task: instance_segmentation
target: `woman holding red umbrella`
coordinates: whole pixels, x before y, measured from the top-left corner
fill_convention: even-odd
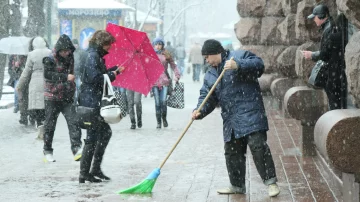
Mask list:
[[[153,41],[153,45],[156,53],[164,67],[164,72],[153,86],[152,90],[155,100],[156,115],[157,123],[157,128],[161,129],[161,119],[162,119],[164,127],[168,127],[167,116],[167,106],[166,99],[167,101],[168,88],[170,84],[171,81],[167,72],[168,65],[170,64],[170,66],[175,74],[175,83],[176,81],[177,83],[180,78],[180,73],[170,53],[164,49],[164,40],[160,38],[155,38]]]

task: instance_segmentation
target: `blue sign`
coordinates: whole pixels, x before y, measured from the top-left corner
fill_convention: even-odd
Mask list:
[[[119,23],[119,21],[117,20],[106,20],[106,26],[109,22],[110,23],[118,25]]]
[[[84,28],[80,33],[80,49],[81,47],[84,51],[85,50],[87,49],[89,44],[89,40],[90,40],[95,31],[95,29],[91,28]]]
[[[61,20],[60,23],[60,35],[64,34],[68,36],[69,36],[70,39],[72,39],[72,20]]]
[[[121,16],[121,9],[59,9],[59,15],[62,16]]]

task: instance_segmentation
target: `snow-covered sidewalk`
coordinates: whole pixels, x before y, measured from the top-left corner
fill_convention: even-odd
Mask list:
[[[7,87],[7,83],[9,79],[8,71],[6,66],[5,71],[3,90],[3,95],[1,96],[0,105],[0,109],[6,109],[12,107],[14,104],[14,89],[12,87],[8,86]]]

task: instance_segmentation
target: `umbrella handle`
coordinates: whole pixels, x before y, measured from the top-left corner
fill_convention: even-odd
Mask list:
[[[172,148],[166,157],[160,165],[160,170],[163,167],[167,160],[175,149],[179,143],[190,127],[194,120],[192,118],[191,120],[183,131],[181,135],[178,139],[177,141]],[[226,70],[227,69],[223,69],[221,73],[216,81],[203,101],[198,109],[199,112],[203,107],[215,89],[218,84],[221,80]],[[230,58],[233,59],[233,58],[234,57]]]

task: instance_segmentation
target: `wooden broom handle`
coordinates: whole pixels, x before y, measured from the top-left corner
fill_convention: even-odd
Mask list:
[[[160,169],[162,168],[168,159],[179,143],[183,137],[186,133],[193,122],[195,120],[191,119],[187,126],[184,130],[179,138],[166,157],[160,165]],[[207,95],[203,101],[200,106],[197,110],[198,111],[200,111],[203,107],[215,89],[218,84],[221,80],[226,70],[227,69],[223,69],[221,73],[215,83],[212,87]],[[233,59],[232,57],[231,59]]]

